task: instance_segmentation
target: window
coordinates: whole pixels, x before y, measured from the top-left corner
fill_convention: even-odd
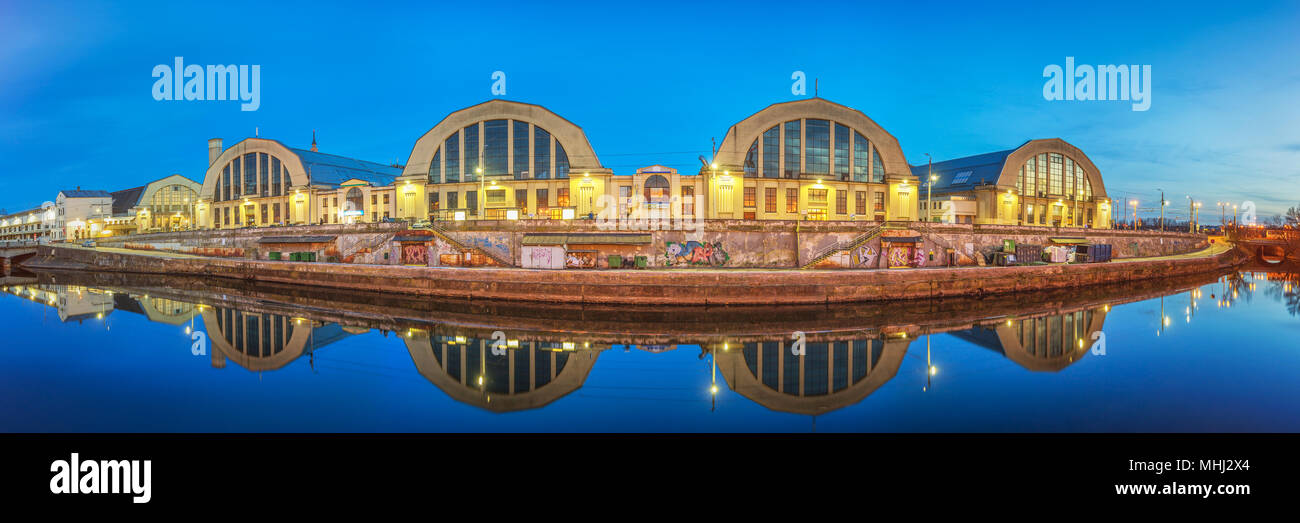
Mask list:
[[[548,189],[536,189],[536,198],[535,205],[539,211],[550,207]]]
[[[758,147],[759,141],[756,139],[751,145],[745,157],[743,167],[744,177],[756,177],[758,170]]]
[[[527,189],[515,189],[515,207],[522,209],[527,209]]]
[[[744,187],[743,192],[743,199],[744,197],[743,206],[746,208],[752,208],[756,207],[756,187]]]
[[[1035,158],[1029,158],[1024,167],[1024,181],[1025,185],[1022,194],[1031,195],[1037,195],[1036,172],[1036,165]]]
[[[451,183],[459,182],[461,169],[460,157],[460,139],[459,132],[453,134],[444,142],[444,148],[446,154],[443,172],[445,183]]]
[[[765,213],[777,213],[777,187],[767,187],[765,190]]]
[[[345,211],[351,211],[355,212],[364,211],[364,196],[361,190],[356,187],[352,187],[347,192],[345,198]]]
[[[836,202],[836,214],[847,214],[847,201],[848,191],[844,190],[835,190]]]
[[[783,160],[784,160],[784,174],[785,178],[798,178],[801,171],[800,159],[801,145],[801,123],[798,119],[784,123],[784,135],[785,148]]]
[[[879,153],[879,150],[873,146],[872,149],[873,158],[872,163],[872,181],[876,183],[884,183],[885,179],[885,173],[883,165],[883,161]]]
[[[508,132],[509,120],[501,119],[499,120],[488,120],[483,123],[483,135],[484,175],[508,175]]]
[[[265,197],[270,195],[269,176],[268,155],[264,153],[260,153],[258,156],[259,166],[258,183],[261,196]]]
[[[279,158],[271,157],[271,178],[272,196],[281,196],[283,185],[281,173],[281,166]]]
[[[799,213],[799,190],[796,188],[787,188],[786,195],[786,213]]]
[[[223,170],[223,174],[218,183],[222,186],[219,191],[222,200],[231,200],[231,191],[230,187],[231,183],[231,165],[228,164]]]
[[[467,182],[472,182],[477,181],[478,170],[480,167],[479,124],[475,123],[463,129],[464,151],[463,160],[462,179]]]
[[[569,188],[565,187],[557,188],[557,202],[559,207],[570,207]]]
[[[243,156],[244,184],[243,194],[253,196],[257,195],[257,180],[258,178],[256,153],[248,153]]]
[[[533,155],[534,157],[533,178],[538,179],[549,179],[551,171],[551,137],[549,133],[542,128],[534,126],[534,134]]]
[[[834,142],[834,171],[840,180],[846,181],[850,180],[850,156],[851,140],[849,128],[843,125],[836,123],[834,129],[835,129]]]
[[[683,185],[681,188],[682,214],[686,216],[693,216],[695,213],[694,198],[694,187]]]
[[[1055,153],[1051,153],[1049,157],[1050,161],[1049,167],[1050,171],[1050,194],[1055,195],[1063,195],[1063,186],[1062,178],[1063,162],[1063,157],[1059,154]]]
[[[566,151],[558,141],[555,142],[555,177],[558,179],[568,178],[570,167]]]
[[[779,168],[780,152],[780,132],[778,126],[774,126],[763,133],[762,170],[762,177],[771,178],[780,178]]]
[[[441,160],[441,147],[435,153],[430,163],[428,175],[428,179],[430,183],[442,183]]]
[[[447,195],[447,209],[459,209],[459,192],[449,192]]]
[[[439,200],[440,194],[436,191],[431,191],[428,195],[428,212],[432,214],[439,210],[439,206],[440,204]]]
[[[269,220],[269,213],[268,204],[263,203],[260,207],[261,213],[261,222],[266,224]]]
[[[242,157],[236,157],[231,164],[233,185],[232,196],[231,194],[232,199],[237,199],[242,192],[240,189],[243,183],[241,173]]]
[[[824,206],[827,204],[828,190],[826,189],[808,189],[809,204],[812,205]]]
[[[809,119],[805,121],[805,133],[807,142],[804,151],[804,165],[803,172],[816,175],[829,175],[829,169],[829,121],[825,120]]]
[[[853,146],[853,181],[866,182],[869,180],[869,170],[871,166],[869,153],[870,151],[870,144],[868,140],[859,133],[855,132]]]
[[[516,121],[512,121],[513,129],[513,173],[515,179],[527,179],[528,175],[530,160],[529,156],[530,152],[530,137],[531,135],[529,122]],[[521,202],[521,207],[525,206]]]
[[[857,191],[855,194],[855,209],[854,214],[859,216],[867,214],[867,207],[866,202],[867,200],[865,191]]]
[[[874,212],[885,212],[884,192],[875,192],[873,200],[874,200]]]
[[[478,194],[476,190],[466,191],[466,207],[470,215],[476,216],[478,213]]]
[[[970,177],[973,173],[970,169],[965,171],[961,171],[955,174],[951,182],[952,185],[960,184],[964,184],[968,182]]]

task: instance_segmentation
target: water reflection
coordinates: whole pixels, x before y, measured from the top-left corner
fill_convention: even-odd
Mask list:
[[[1056,373],[1086,358],[1102,334],[1111,308],[1124,303],[1159,299],[1156,335],[1171,327],[1179,311],[1189,324],[1205,299],[1224,309],[1260,293],[1282,303],[1290,315],[1300,315],[1296,273],[1241,272],[1237,273],[978,299],[847,306],[809,306],[770,308],[613,308],[442,301],[356,293],[336,294],[287,286],[116,274],[45,274],[7,278],[3,292],[56,309],[61,322],[105,321],[114,310],[142,315],[154,322],[206,331],[211,367],[224,368],[230,363],[251,372],[276,371],[303,357],[314,370],[316,352],[351,337],[366,334],[366,343],[395,344],[400,339],[418,375],[455,401],[497,413],[541,408],[583,388],[603,351],[631,346],[654,354],[698,347],[700,359],[709,364],[714,397],[720,385],[772,411],[818,416],[859,403],[895,379],[908,355],[923,359],[927,391],[940,368],[931,360],[931,337],[944,333],[1002,356],[1029,372]]]

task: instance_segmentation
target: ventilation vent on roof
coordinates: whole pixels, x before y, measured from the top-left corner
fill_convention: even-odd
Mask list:
[[[971,174],[974,172],[969,170],[968,170],[959,172],[955,175],[953,179],[952,184],[960,184],[967,183]]]

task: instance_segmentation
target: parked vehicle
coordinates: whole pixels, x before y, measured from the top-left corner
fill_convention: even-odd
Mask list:
[[[410,225],[410,228],[415,229],[427,229],[432,228],[432,222],[426,219],[422,219],[416,221]]]
[[[97,244],[94,240],[89,239],[82,241],[82,246],[84,247],[91,248],[95,248]]]

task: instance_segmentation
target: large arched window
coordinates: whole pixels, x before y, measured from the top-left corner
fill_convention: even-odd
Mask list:
[[[746,177],[776,178],[825,177],[848,181],[883,183],[885,178],[883,163],[878,149],[860,132],[845,124],[822,119],[790,120],[766,130],[752,142],[745,156],[743,167]]]
[[[1061,198],[1086,201],[1091,199],[1093,194],[1091,183],[1085,171],[1079,163],[1072,158],[1059,153],[1043,153],[1028,159],[1019,169],[1016,183],[1017,191],[1022,195]]]
[[[237,200],[244,197],[277,196],[287,194],[291,185],[289,170],[286,163],[274,156],[266,153],[249,153],[236,157],[224,166],[218,178],[215,193],[215,201]]]
[[[563,145],[544,129],[525,121],[501,119],[479,121],[452,133],[434,153],[429,165],[428,180],[433,183],[476,182],[479,168],[484,176],[511,176],[516,179],[534,179],[567,178],[569,174],[569,162],[567,153]]]
[[[196,192],[189,187],[179,184],[172,184],[158,189],[146,204],[152,213],[157,214],[189,211],[189,204],[196,201]]]
[[[360,212],[364,214],[365,206],[364,208],[365,202],[363,193],[358,187],[352,187],[346,192],[344,212]]]

